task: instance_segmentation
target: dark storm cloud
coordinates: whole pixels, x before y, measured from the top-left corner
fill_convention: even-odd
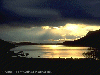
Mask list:
[[[58,25],[58,26],[62,24],[65,25],[65,23],[75,23],[73,22],[78,23],[78,22],[81,23],[94,24],[98,24],[99,26],[100,22],[99,23],[100,19],[100,1],[98,0],[1,0],[0,5],[0,21],[1,25],[8,24],[10,26],[28,27],[31,27],[33,25],[37,26],[46,25]]]

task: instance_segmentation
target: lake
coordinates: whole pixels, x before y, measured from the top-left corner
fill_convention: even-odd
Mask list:
[[[19,57],[34,58],[87,58],[83,56],[83,53],[86,53],[91,51],[93,50],[88,50],[89,47],[70,47],[62,45],[22,45],[24,46],[19,46],[12,49],[9,51],[14,51],[14,53],[18,53],[19,55],[18,54]],[[11,56],[14,57],[18,57],[16,56]]]

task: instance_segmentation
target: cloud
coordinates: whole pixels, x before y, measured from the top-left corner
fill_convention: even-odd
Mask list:
[[[41,8],[40,6],[36,6],[41,4],[40,3],[47,1],[45,0],[42,1],[40,0],[35,1],[37,0],[20,0],[22,1],[18,0],[15,0],[11,1],[13,0],[6,1],[8,0],[4,0],[3,5],[4,8],[16,13],[17,14],[21,16],[28,17],[41,17],[45,18],[47,15],[48,19],[50,17],[57,16],[55,17],[59,16],[58,13],[59,12],[52,9],[47,9],[49,8],[45,9],[47,8]]]
[[[100,4],[100,1],[99,0],[95,0],[93,1],[92,1],[88,4],[93,5]]]
[[[51,0],[2,0],[1,3],[0,8],[1,6],[0,13],[0,24],[1,26],[5,24],[7,24],[9,26],[21,27],[25,27],[42,26],[62,26],[66,24],[67,23],[77,23],[92,24],[96,24],[100,25],[100,13],[99,15],[100,11],[100,4],[99,4],[100,2],[97,0],[96,1],[94,0],[90,1],[92,0],[73,0],[75,1],[67,0],[61,0],[57,1]],[[94,3],[95,5],[92,4]]]
[[[79,4],[81,7],[82,8],[87,12],[85,13],[89,13],[92,17],[98,17],[100,21],[100,13],[99,15],[100,11],[100,1],[98,0],[76,0],[80,3]]]
[[[56,27],[50,26],[34,27],[27,28],[23,27],[17,27],[19,28],[8,26],[1,26],[0,29],[0,38],[6,41],[18,41],[16,42],[21,41],[28,41],[40,43],[54,41],[55,43],[55,41],[58,42],[63,42],[65,40],[74,40],[78,38],[80,38],[86,35],[86,33],[92,30],[94,31],[100,29],[100,26],[92,26],[80,24],[81,25],[77,24],[79,25],[75,24],[67,24],[64,26],[60,26]],[[71,27],[70,26],[75,28],[72,29],[68,29]],[[78,26],[77,28],[75,27]],[[45,28],[47,29],[44,29]],[[50,28],[52,29],[49,29]],[[49,41],[48,40],[49,38]]]
[[[34,9],[28,8],[16,8],[14,9],[15,13],[16,13],[24,17],[36,17],[49,18],[54,18],[57,17],[55,18],[59,17],[59,13],[57,11],[49,9],[40,9],[32,8]]]

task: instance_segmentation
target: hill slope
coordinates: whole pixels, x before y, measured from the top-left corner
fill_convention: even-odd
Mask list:
[[[100,30],[96,30],[98,31],[91,31],[87,33],[87,35],[82,38],[81,38],[77,40],[71,41],[66,41],[62,43],[65,45],[70,45],[83,46],[96,47],[98,47],[99,49],[100,45]]]
[[[14,47],[15,47],[15,45],[8,42],[0,39],[0,51],[5,52]]]

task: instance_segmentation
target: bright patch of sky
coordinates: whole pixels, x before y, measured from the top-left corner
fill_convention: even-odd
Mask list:
[[[0,36],[1,34],[0,38],[7,41],[16,41],[14,42],[28,41],[38,43],[50,43],[57,42],[61,43],[65,41],[69,41],[76,40],[80,38],[85,36],[89,31],[93,31],[98,30],[100,29],[100,26],[93,25],[79,24],[75,24],[67,23],[66,25],[62,26],[55,26],[57,27],[49,26],[34,27],[28,28],[15,28],[7,26],[0,28]]]

